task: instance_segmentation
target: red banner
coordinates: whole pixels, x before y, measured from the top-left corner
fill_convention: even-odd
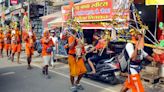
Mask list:
[[[78,4],[74,6],[74,15],[75,19],[77,19],[79,21],[95,21],[102,20],[100,21],[106,20],[110,20],[112,16],[112,0],[106,0],[102,1],[94,2],[82,4]]]
[[[63,20],[66,21],[71,18],[72,18],[72,16],[79,22],[87,22],[106,21],[110,21],[117,20],[121,22],[123,26],[119,26],[118,28],[128,28],[128,23],[123,23],[129,20],[129,9],[128,4],[129,0],[126,0],[126,4],[124,1],[124,3],[120,2],[123,0],[104,0],[98,1],[100,0],[94,0],[96,1],[88,2],[84,2],[77,4],[74,5],[73,8],[73,10],[70,5],[64,6],[62,8]],[[91,27],[103,28],[104,26],[105,25],[95,24],[85,24],[80,26],[88,28]],[[115,1],[120,1],[119,4]],[[107,27],[110,28],[112,27]]]
[[[18,0],[10,0],[11,4],[18,4]]]
[[[75,18],[76,19],[81,22],[92,21],[97,21],[110,20],[112,16],[112,0],[103,0],[105,1],[91,2],[89,3],[75,4],[73,9],[72,11],[71,7],[67,6],[63,6],[62,9],[63,17],[65,18],[63,18],[65,21],[72,16],[72,12],[73,10],[73,15]]]

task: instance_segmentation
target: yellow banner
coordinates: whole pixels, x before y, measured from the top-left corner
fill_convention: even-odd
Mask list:
[[[146,5],[164,5],[164,0],[146,0]]]

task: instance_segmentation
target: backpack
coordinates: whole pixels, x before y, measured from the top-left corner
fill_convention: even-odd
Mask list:
[[[117,58],[119,63],[121,72],[127,72],[128,71],[128,67],[130,60],[129,62],[130,58],[126,50],[126,48],[124,48],[120,54],[119,54]]]

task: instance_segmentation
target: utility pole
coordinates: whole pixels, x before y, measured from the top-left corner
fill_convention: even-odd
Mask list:
[[[29,18],[29,20],[30,20],[30,0],[28,0],[28,18]],[[30,22],[30,21],[29,22]]]
[[[48,15],[48,8],[49,0],[44,0],[44,15]]]
[[[10,5],[10,0],[8,0],[8,5],[9,9],[10,7],[11,3]]]

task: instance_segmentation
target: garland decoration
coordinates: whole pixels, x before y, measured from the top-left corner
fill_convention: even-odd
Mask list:
[[[23,27],[27,30],[25,31],[29,31],[31,29],[31,25],[29,21],[30,21],[30,20],[27,15],[27,13],[25,13],[23,19]]]

